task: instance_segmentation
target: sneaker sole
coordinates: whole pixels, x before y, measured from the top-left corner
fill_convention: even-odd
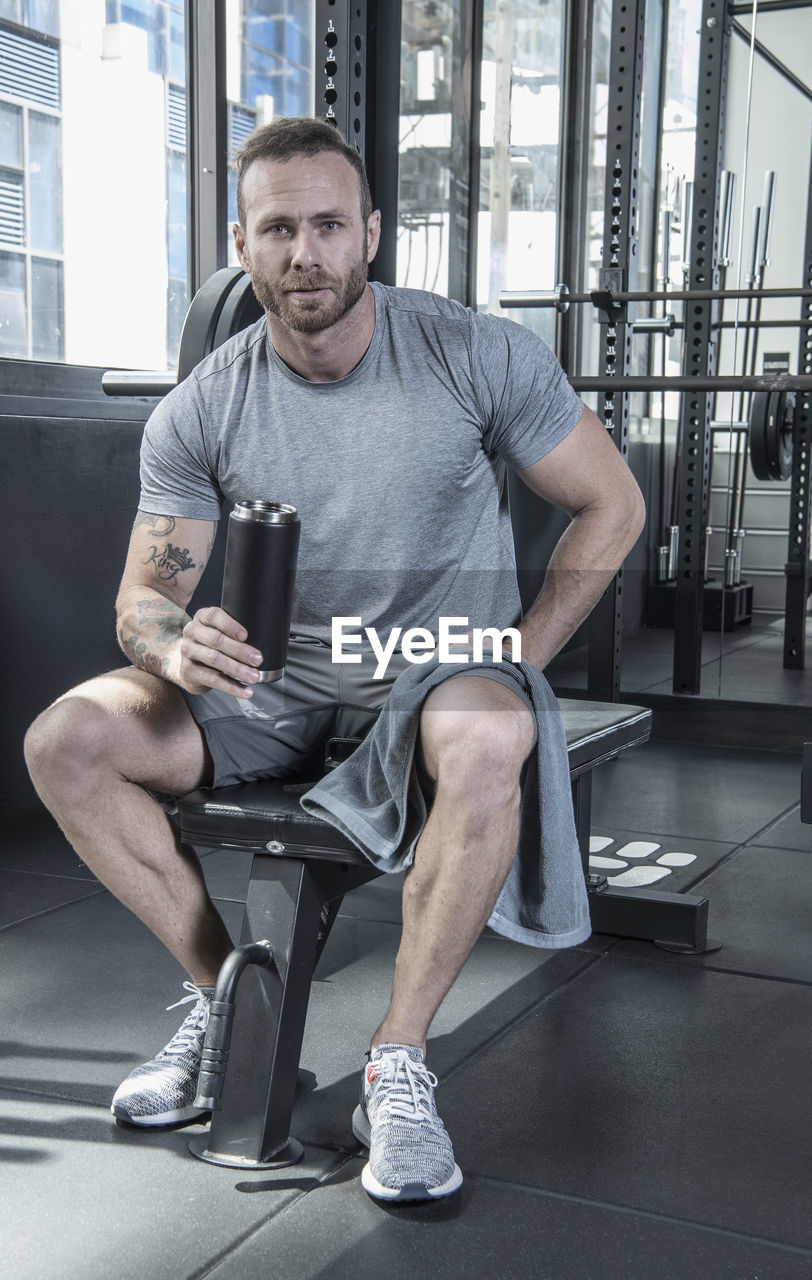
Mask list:
[[[200,1117],[209,1114],[207,1110],[191,1106],[155,1115],[141,1116],[135,1116],[131,1114],[122,1106],[113,1105],[110,1109],[113,1116],[119,1121],[135,1127],[162,1127]]]
[[[452,1175],[446,1182],[436,1187],[430,1187],[418,1182],[409,1183],[400,1188],[390,1188],[381,1184],[372,1172],[368,1161],[362,1170],[361,1179],[362,1185],[369,1195],[377,1199],[388,1201],[423,1201],[436,1199],[452,1194],[462,1185],[463,1177],[460,1169],[455,1163]],[[360,1105],[355,1108],[352,1119],[353,1134],[361,1144],[369,1149],[371,1132],[368,1118]]]
[[[429,1187],[419,1182],[407,1183],[401,1188],[396,1189],[383,1186],[372,1173],[368,1162],[362,1171],[361,1178],[362,1185],[369,1195],[374,1198],[387,1201],[425,1201],[445,1197],[455,1192],[462,1185],[463,1177],[459,1167],[455,1164],[451,1177],[442,1185],[435,1187]]]

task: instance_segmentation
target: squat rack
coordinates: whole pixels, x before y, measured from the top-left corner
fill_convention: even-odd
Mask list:
[[[548,307],[564,318],[572,304],[590,303],[601,312],[600,374],[596,377],[569,377],[576,390],[606,393],[608,383],[619,399],[622,413],[599,411],[623,455],[628,451],[627,392],[657,390],[683,391],[679,429],[677,525],[682,533],[675,590],[673,691],[685,694],[699,694],[712,433],[710,394],[716,391],[796,391],[792,421],[793,451],[786,577],[784,668],[803,668],[807,620],[806,605],[812,583],[812,567],[809,560],[810,506],[809,466],[812,455],[812,414],[809,378],[812,363],[812,194],[808,204],[803,283],[798,289],[721,288],[720,201],[730,16],[724,0],[704,0],[701,17],[697,123],[690,250],[684,290],[636,290],[628,269],[612,275],[612,268],[632,264],[635,257],[634,221],[627,218],[635,203],[639,140],[631,127],[641,108],[639,65],[628,49],[639,48],[646,4],[614,4],[611,46],[603,262],[597,291],[571,292],[565,283],[552,290],[503,292],[499,299],[502,307]],[[779,298],[805,300],[800,320],[788,320],[786,327],[800,328],[798,375],[779,384],[774,377],[715,377],[718,340],[725,327],[719,304],[726,299],[762,300]],[[680,326],[691,336],[685,345],[682,377],[628,378],[628,335],[636,326],[628,323],[627,303],[684,302],[685,319],[678,327],[673,315],[644,321],[638,328],[669,333]],[[595,612],[590,629],[589,696],[619,698],[619,658],[621,618],[604,606]],[[614,124],[628,131],[624,156],[618,161],[623,139],[613,137]],[[751,329],[755,322],[735,321],[736,328]]]

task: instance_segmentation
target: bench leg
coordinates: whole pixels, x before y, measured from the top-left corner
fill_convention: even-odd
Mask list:
[[[317,956],[325,906],[342,897],[345,892],[379,875],[375,868],[284,857],[259,857],[254,860],[240,944],[268,939],[276,963],[270,968],[248,967],[240,980],[219,1110],[213,1112],[209,1131],[190,1140],[190,1151],[210,1163],[242,1168],[278,1168],[301,1159],[302,1147],[289,1136],[310,987]]]
[[[590,878],[589,860],[590,846],[591,820],[592,772],[589,770],[572,779],[571,786],[574,817],[583,870],[588,885]]]

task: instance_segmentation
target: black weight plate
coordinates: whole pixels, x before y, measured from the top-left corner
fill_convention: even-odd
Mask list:
[[[749,448],[751,465],[756,478],[765,481],[786,479],[791,475],[792,453],[791,407],[786,398],[786,393],[775,391],[754,393],[751,403],[749,423]]]
[[[769,470],[767,436],[767,425],[770,409],[771,393],[760,391],[753,394],[750,407],[748,440],[751,466],[756,477],[760,480],[768,480],[772,478]]]
[[[208,278],[194,296],[185,319],[181,337],[178,361],[178,382],[182,381],[200,361],[214,349],[218,322],[224,306],[231,292],[245,276],[241,268],[222,268]]]
[[[790,478],[792,474],[794,433],[795,392],[781,392],[781,402],[779,424],[778,459],[779,478],[783,480]]]
[[[241,272],[225,299],[217,322],[211,349],[213,350],[224,342],[262,317],[264,312],[255,295],[248,275]]]

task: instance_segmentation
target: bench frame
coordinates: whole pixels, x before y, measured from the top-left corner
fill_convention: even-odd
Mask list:
[[[192,1153],[211,1163],[246,1169],[280,1168],[299,1160],[303,1148],[289,1135],[312,974],[345,894],[382,874],[342,835],[325,822],[302,813],[297,797],[313,783],[266,780],[234,787],[197,791],[179,801],[178,821],[184,842],[204,848],[253,850],[254,855],[239,948],[263,941],[265,961],[249,963],[240,974],[239,1001],[227,1004],[220,976],[212,1007],[230,1011],[220,1095],[215,1099],[210,1129],[189,1142]],[[567,740],[574,814],[589,895],[592,926],[596,932],[650,940],[667,949],[693,953],[707,948],[708,899],[701,895],[615,888],[589,872],[592,769],[650,738],[652,716],[648,708],[560,699]],[[208,1035],[204,1052],[217,1058]],[[258,1070],[258,1063],[270,1063],[270,1071]]]

